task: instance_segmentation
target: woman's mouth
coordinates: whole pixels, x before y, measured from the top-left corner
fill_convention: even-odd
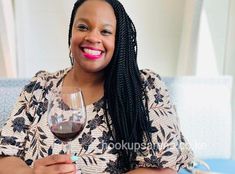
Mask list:
[[[84,57],[90,60],[96,60],[102,57],[102,55],[103,51],[93,48],[89,48],[85,47],[87,48],[82,48],[83,53]]]

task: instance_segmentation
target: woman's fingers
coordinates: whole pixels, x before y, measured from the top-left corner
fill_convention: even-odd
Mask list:
[[[41,166],[48,166],[56,164],[67,163],[67,164],[72,163],[71,158],[70,160],[70,155],[65,154],[61,155],[57,155],[58,154],[54,155],[51,155],[47,157],[40,159],[35,162],[34,167]]]
[[[76,168],[76,167],[72,162],[70,155],[65,154],[63,155],[52,155],[35,161],[33,169],[35,174],[75,174]]]

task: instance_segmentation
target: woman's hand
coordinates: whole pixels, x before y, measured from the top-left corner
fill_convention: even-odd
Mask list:
[[[64,155],[53,155],[40,159],[36,160],[33,167],[33,174],[75,174],[76,172],[76,168],[75,164],[72,163],[71,156],[66,154]]]

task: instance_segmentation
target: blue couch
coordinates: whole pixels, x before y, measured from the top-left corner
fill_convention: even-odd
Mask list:
[[[25,85],[27,84],[29,80],[23,79],[0,79],[0,130],[9,115],[16,101],[16,100],[24,86]]]
[[[212,171],[217,172],[222,172],[225,174],[230,174],[235,173],[235,162],[231,160],[232,152],[232,127],[231,123],[232,121],[231,100],[232,78],[228,76],[221,76],[219,77],[210,78],[190,77],[167,77],[163,78],[169,90],[172,100],[176,107],[176,109],[180,122],[182,131],[187,138],[194,151],[197,158],[206,160]],[[9,115],[12,108],[16,100],[16,99],[23,87],[28,81],[27,79],[0,79],[0,130]],[[185,171],[179,171],[183,174],[188,173]],[[199,164],[198,168],[204,169]]]

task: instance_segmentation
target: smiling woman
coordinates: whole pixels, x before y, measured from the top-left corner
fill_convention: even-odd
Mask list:
[[[4,127],[0,139],[0,153],[3,157],[0,161],[0,173],[28,172],[40,174],[49,173],[76,173],[78,168],[84,173],[138,173],[175,174],[182,167],[186,167],[193,161],[193,154],[179,127],[177,117],[166,87],[160,76],[148,69],[139,70],[137,62],[137,51],[136,30],[134,24],[121,3],[117,0],[77,0],[73,7],[70,20],[68,39],[68,43],[70,51],[71,67],[52,73],[40,71],[33,77],[29,84],[25,86],[11,115]],[[61,154],[61,143],[50,131],[47,121],[47,110],[59,109],[58,105],[48,105],[51,94],[62,91],[68,87],[81,88],[85,101],[87,116],[87,121],[82,133],[72,142],[70,155]],[[10,163],[8,168],[2,167]],[[72,162],[75,158],[77,163]],[[11,139],[15,141],[6,141]]]
[[[76,68],[75,70],[77,75],[82,73],[78,71],[98,72],[97,73],[109,64],[113,55],[115,46],[116,24],[116,18],[114,12],[112,8],[108,3],[104,3],[97,1],[86,1],[78,10],[74,19],[72,30],[69,34],[71,35],[71,39],[69,40],[69,44],[71,48],[72,57],[72,61]],[[101,5],[103,8],[96,8]],[[109,10],[102,10],[104,9],[111,9]]]

